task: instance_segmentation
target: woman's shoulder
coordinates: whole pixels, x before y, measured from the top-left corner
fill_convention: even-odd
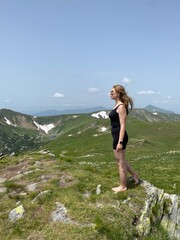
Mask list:
[[[123,113],[126,112],[126,108],[124,104],[122,103],[121,102],[117,108],[117,112],[119,113]]]

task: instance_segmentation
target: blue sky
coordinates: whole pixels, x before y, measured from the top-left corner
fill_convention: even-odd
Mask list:
[[[125,86],[129,95],[133,98],[135,106],[142,108],[150,104],[180,113],[180,4],[180,0],[25,0],[0,0],[0,82],[1,86],[0,103],[0,108],[6,108],[26,113],[33,113],[50,109],[58,110],[88,108],[99,106],[112,109],[113,103],[107,95],[114,84],[121,84]]]

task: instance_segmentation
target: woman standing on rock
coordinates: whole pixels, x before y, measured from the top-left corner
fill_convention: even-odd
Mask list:
[[[126,179],[127,181],[127,172],[129,172],[132,176],[136,185],[139,181],[137,173],[134,171],[125,158],[125,153],[126,145],[128,141],[128,135],[126,131],[126,118],[128,114],[128,108],[130,104],[131,110],[133,107],[133,103],[132,99],[128,96],[124,87],[120,85],[114,85],[111,91],[110,92],[111,99],[115,101],[115,105],[112,111],[110,112],[109,117],[111,121],[111,131],[113,139],[113,149],[115,158],[117,161],[119,169],[120,181],[120,185],[111,189],[115,192],[122,192],[127,190]]]

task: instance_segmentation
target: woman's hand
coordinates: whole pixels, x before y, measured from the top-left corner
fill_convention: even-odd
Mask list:
[[[118,143],[116,147],[116,151],[118,152],[122,150],[123,147],[122,144]]]

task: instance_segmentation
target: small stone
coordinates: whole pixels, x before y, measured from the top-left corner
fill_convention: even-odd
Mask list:
[[[16,175],[8,180],[11,180],[9,181],[13,180],[17,180],[23,177],[23,174],[21,173],[17,175]]]
[[[6,192],[7,188],[6,190],[6,187],[0,187],[0,193],[2,193]]]
[[[40,161],[36,161],[34,165],[35,166],[40,166],[41,164],[41,162]]]
[[[29,185],[25,188],[29,191],[35,191],[37,187],[37,183],[34,183]]]
[[[101,184],[99,184],[98,186],[97,184],[96,193],[98,196],[101,192]]]
[[[87,191],[83,194],[83,197],[88,198],[91,196],[91,193]]]
[[[62,203],[56,203],[57,207],[55,211],[52,212],[52,220],[54,221],[65,222],[67,223],[72,221],[67,217],[66,212],[67,214],[67,209],[65,207]]]
[[[0,183],[3,183],[7,180],[5,178],[0,178]]]
[[[22,218],[25,211],[22,205],[19,206],[12,210],[9,214],[9,220],[12,221],[10,222],[15,221],[19,219]]]
[[[50,190],[46,190],[44,191],[39,193],[31,202],[34,203],[37,199],[42,197],[42,196],[46,194],[51,193],[51,191]]]

